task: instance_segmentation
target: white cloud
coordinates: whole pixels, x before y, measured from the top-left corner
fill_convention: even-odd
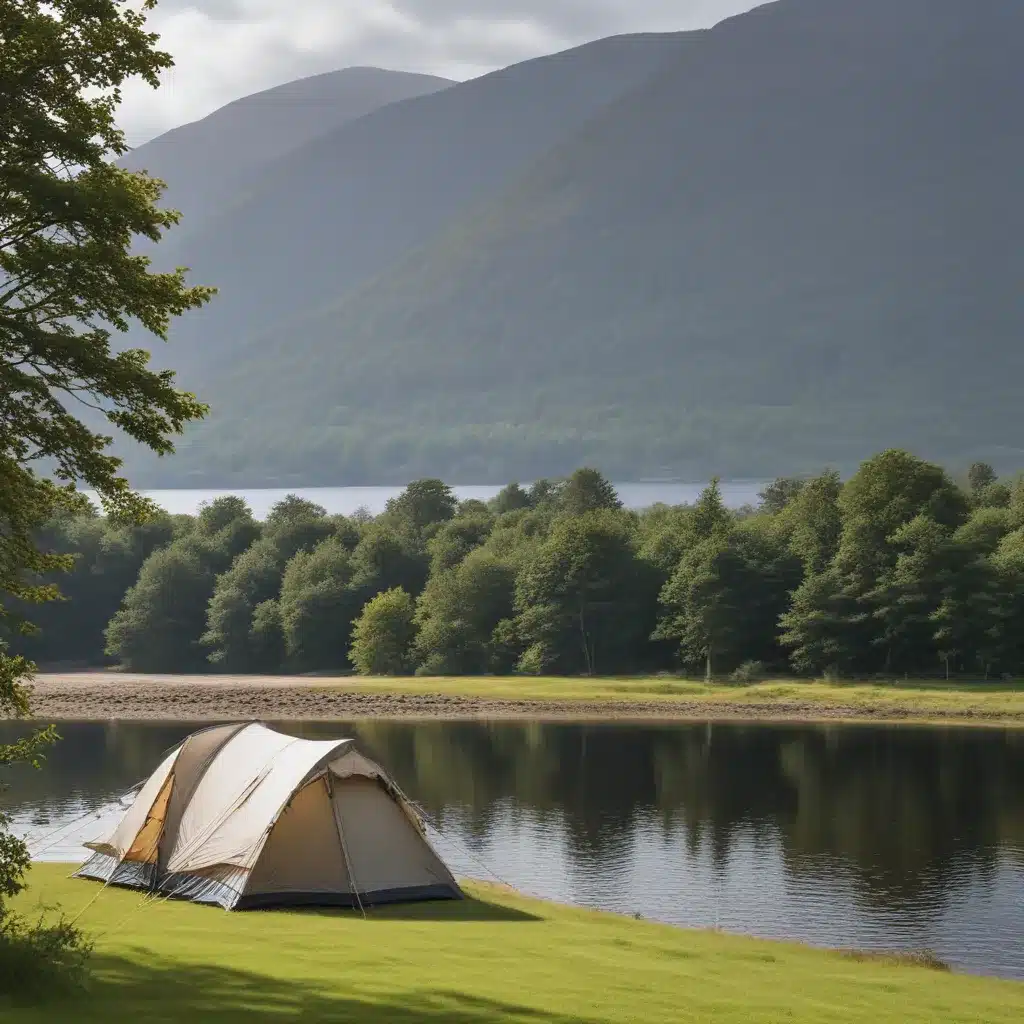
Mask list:
[[[151,29],[161,34],[160,46],[174,55],[176,66],[164,75],[157,91],[140,82],[126,83],[119,119],[131,145],[137,145],[170,128],[202,117],[234,99],[293,79],[357,64],[431,73],[461,80],[522,60],[612,34],[641,31],[669,31],[702,27],[755,5],[756,0],[389,0],[164,0],[149,18]]]

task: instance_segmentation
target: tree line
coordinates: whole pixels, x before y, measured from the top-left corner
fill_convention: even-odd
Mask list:
[[[964,482],[905,451],[890,450],[870,458],[844,483],[834,471],[807,479],[779,479],[763,491],[756,507],[726,509],[716,481],[691,505],[624,510],[612,485],[593,469],[580,469],[564,480],[508,485],[491,502],[461,501],[438,479],[413,482],[378,515],[333,516],[309,501],[289,495],[260,523],[240,497],[220,497],[192,516],[159,515],[139,524],[86,511],[64,513],[47,525],[40,545],[75,559],[74,571],[58,578],[65,600],[35,608],[36,635],[8,638],[15,650],[43,665],[119,663],[135,671],[260,673],[335,671],[377,675],[610,674],[669,672],[747,679],[774,674],[809,676],[960,676],[981,679],[1024,672],[1024,480],[1001,481],[987,464],[975,464]]]

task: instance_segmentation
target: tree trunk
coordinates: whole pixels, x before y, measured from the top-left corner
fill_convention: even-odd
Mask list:
[[[705,683],[711,683],[712,679],[712,664],[711,649],[709,645],[706,652],[706,662]]]
[[[593,675],[592,659],[585,626],[584,609],[583,603],[579,609],[579,621],[586,673],[588,677]]]

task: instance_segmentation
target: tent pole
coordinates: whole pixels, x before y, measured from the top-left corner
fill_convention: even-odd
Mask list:
[[[338,808],[334,800],[334,789],[329,768],[325,776],[328,795],[331,802],[332,813],[335,823],[349,878],[358,907],[365,921],[366,915],[353,871],[344,836],[344,832]]]

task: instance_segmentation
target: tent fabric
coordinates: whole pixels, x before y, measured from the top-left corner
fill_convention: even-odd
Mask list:
[[[158,870],[166,870],[171,848],[170,837],[176,837],[179,831],[181,819],[199,783],[217,754],[226,743],[250,724],[245,722],[199,730],[187,737],[181,747],[174,765],[174,783],[166,811],[157,856]]]
[[[171,771],[180,748],[176,748],[158,767],[143,786],[135,800],[118,825],[108,837],[94,844],[86,844],[92,848],[120,859],[128,852],[146,821],[147,816]]]
[[[427,839],[421,820],[405,796],[382,768],[356,750],[351,740],[312,741],[286,735],[256,723],[203,730],[190,736],[164,759],[110,835],[85,844],[95,852],[76,874],[110,883],[152,890],[232,909],[287,904],[364,905],[410,899],[461,898],[458,885]]]

